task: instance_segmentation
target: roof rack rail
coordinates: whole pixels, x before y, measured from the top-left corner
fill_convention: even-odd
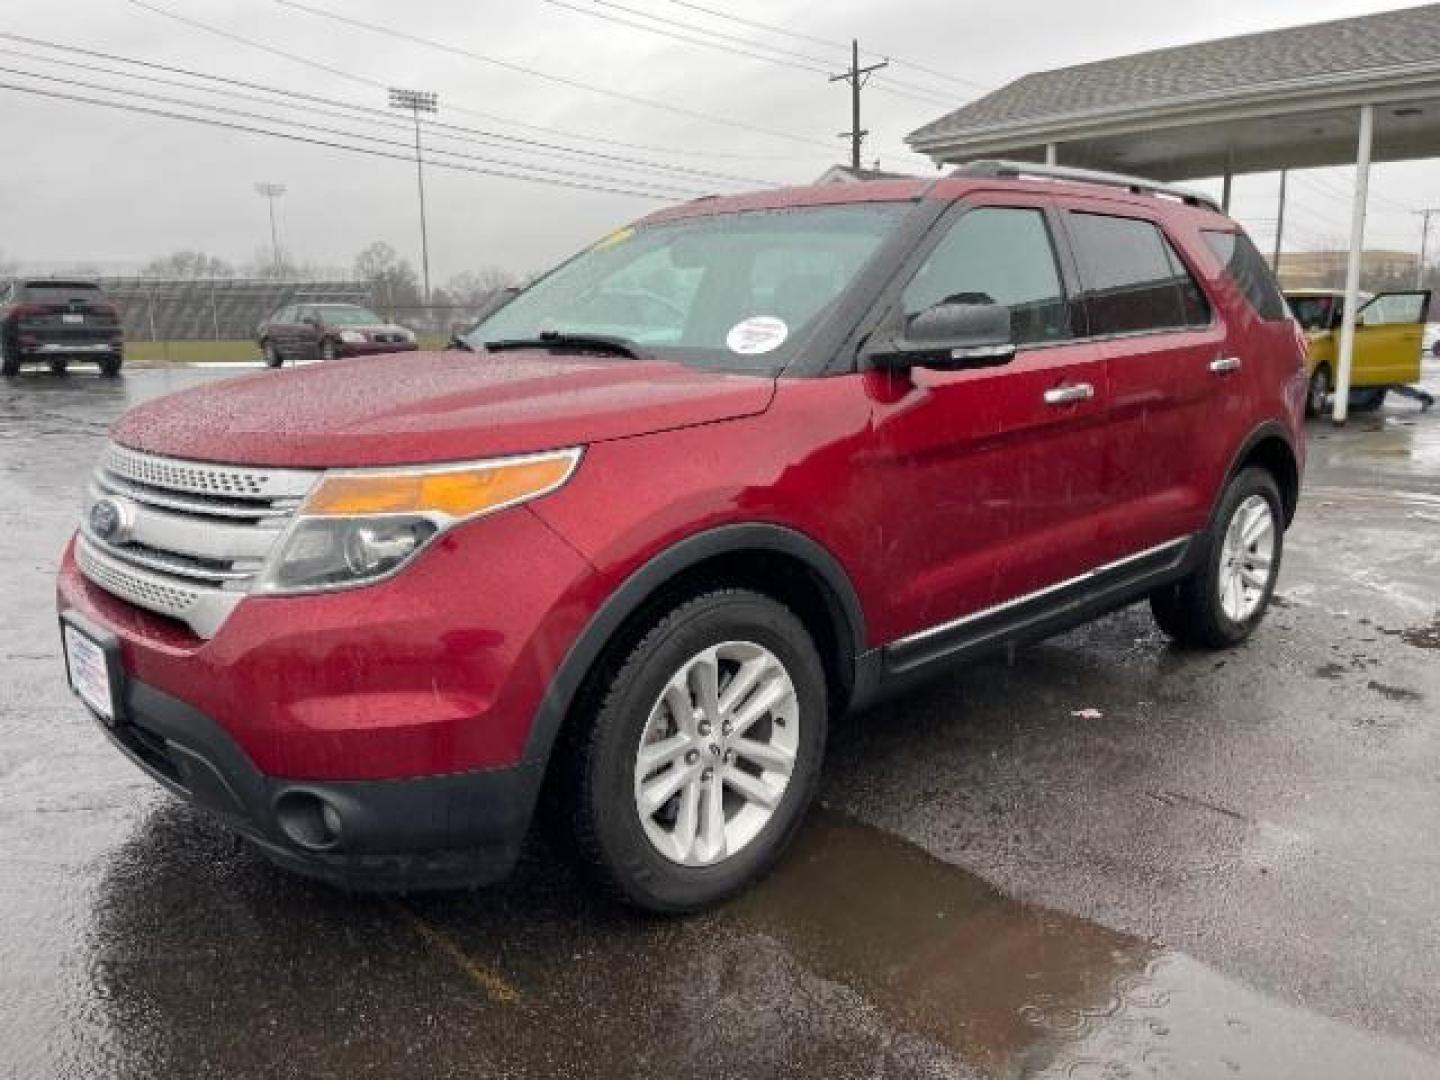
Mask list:
[[[1137,194],[1157,194],[1173,197],[1188,205],[1204,207],[1222,213],[1221,205],[1208,195],[1185,188],[1131,175],[1088,169],[1006,160],[982,159],[958,165],[951,176],[994,178],[1040,178],[1121,188]]]

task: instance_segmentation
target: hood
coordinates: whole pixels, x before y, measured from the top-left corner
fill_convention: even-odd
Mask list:
[[[284,467],[378,466],[465,460],[570,446],[753,415],[766,410],[775,390],[772,376],[702,372],[671,362],[565,355],[526,350],[489,355],[459,351],[419,353],[319,365],[222,380],[157,399],[126,413],[111,435],[126,447],[168,456],[218,462]]]

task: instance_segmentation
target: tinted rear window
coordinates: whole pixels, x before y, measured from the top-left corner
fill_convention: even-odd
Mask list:
[[[1069,215],[1084,284],[1092,334],[1105,335],[1208,325],[1211,313],[1203,292],[1159,228],[1145,220],[1077,212]]]
[[[1264,320],[1273,321],[1286,319],[1288,312],[1281,291],[1261,253],[1244,233],[1205,230],[1203,236],[1206,244],[1225,266],[1227,273],[1241,290],[1257,314]]]

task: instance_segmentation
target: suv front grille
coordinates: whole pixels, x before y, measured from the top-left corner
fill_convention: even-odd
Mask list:
[[[274,544],[318,476],[318,472],[229,466],[159,457],[110,444],[89,488],[76,552],[81,573],[99,587],[138,606],[184,621],[200,637],[210,638],[250,589]],[[94,512],[101,501],[115,504],[116,514]]]

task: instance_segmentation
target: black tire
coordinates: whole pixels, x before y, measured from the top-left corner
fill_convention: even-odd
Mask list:
[[[1313,371],[1308,384],[1305,402],[1305,416],[1313,418],[1322,415],[1331,389],[1330,368],[1325,364],[1320,364]]]
[[[815,792],[824,750],[827,720],[826,685],[821,661],[803,624],[790,610],[765,596],[746,590],[724,589],[687,601],[660,618],[625,656],[615,658],[590,700],[600,702],[593,716],[577,716],[562,757],[561,784],[556,792],[585,870],[612,898],[653,913],[684,913],[707,907],[751,885],[773,865],[794,835]],[[635,797],[636,760],[652,710],[667,683],[703,650],[727,641],[759,644],[781,662],[794,687],[799,729],[790,779],[767,822],[736,852],[709,866],[685,866],[663,854],[647,835]]]
[[[1349,399],[1349,411],[1356,413],[1367,413],[1377,411],[1381,408],[1388,394],[1388,388],[1381,387],[1351,391]]]
[[[3,339],[0,339],[0,376],[7,377],[17,376],[22,368],[18,350],[5,343]]]
[[[320,344],[318,356],[319,360],[327,363],[338,359],[338,348],[334,340],[327,338]]]
[[[1229,648],[1247,639],[1263,618],[1274,591],[1283,553],[1284,511],[1279,489],[1271,473],[1261,468],[1249,467],[1234,478],[1224,492],[1211,527],[1200,542],[1202,546],[1198,568],[1183,580],[1150,594],[1150,606],[1156,622],[1166,634],[1181,644],[1208,649]],[[1238,622],[1227,614],[1220,596],[1221,570],[1226,560],[1225,537],[1238,508],[1257,495],[1269,505],[1273,535],[1273,548],[1268,577],[1252,612]]]
[[[68,360],[61,358],[59,359],[53,359],[48,362],[48,366],[52,375],[57,376],[65,376],[68,372]]]
[[[282,366],[283,358],[273,343],[267,339],[261,342],[262,358],[266,367],[274,369]]]
[[[99,370],[102,377],[113,378],[119,375],[123,365],[123,354],[117,354],[99,359]]]

